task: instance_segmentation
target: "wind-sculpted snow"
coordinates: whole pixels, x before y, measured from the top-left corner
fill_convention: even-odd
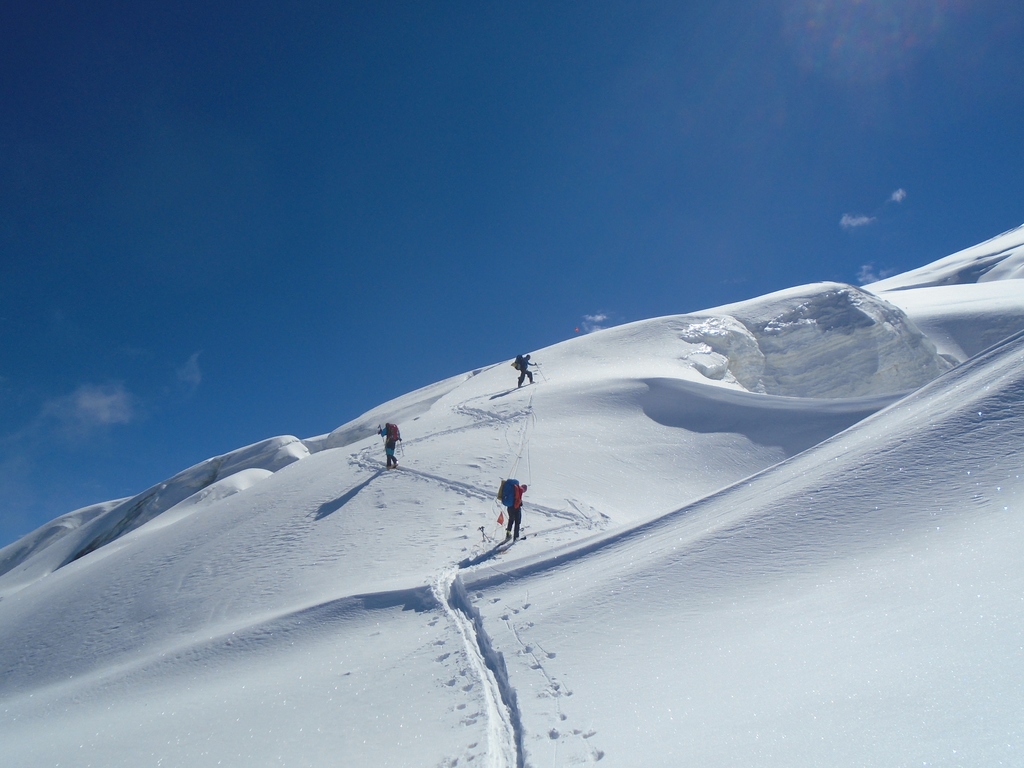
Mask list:
[[[712,352],[728,360],[728,373],[748,391],[793,397],[844,398],[903,393],[919,387],[951,367],[949,362],[937,354],[933,344],[911,323],[900,309],[850,285],[824,283],[786,290],[743,303],[721,307],[697,314],[710,316],[708,320],[690,327],[683,335],[689,341],[703,342]]]
[[[1024,329],[1024,280],[1007,280],[1006,281],[888,291],[880,294],[887,300],[901,307],[921,330],[927,334],[941,353],[956,361],[964,361],[1019,331]]]
[[[0,577],[4,577],[2,582],[5,589],[9,589],[12,582],[35,579],[20,572],[17,577],[3,576],[23,567],[25,563],[40,553],[55,545],[67,536],[77,534],[83,526],[119,507],[126,500],[116,500],[90,506],[65,514],[0,550]],[[49,572],[54,567],[51,563],[44,571]],[[0,595],[5,591],[1,588]]]
[[[1020,605],[1024,582],[1018,547],[1024,536],[1024,474],[1016,453],[1024,437],[1024,333],[1019,335],[849,430],[734,487],[632,530],[609,533],[580,548],[525,562],[501,575],[486,571],[466,581],[468,589],[486,589],[483,625],[498,647],[542,647],[546,653],[539,670],[535,654],[506,655],[513,685],[536,690],[552,679],[574,696],[519,697],[529,762],[539,764],[551,748],[550,729],[558,729],[561,763],[585,762],[598,746],[617,764],[631,764],[629,755],[644,754],[644,765],[992,765],[1012,762],[1024,735],[1017,704],[1024,677],[1017,661],[1024,620]]]
[[[896,395],[824,400],[752,394],[744,391],[708,387],[681,379],[659,378],[646,381],[649,392],[642,399],[644,413],[657,423],[697,433],[711,434],[722,433],[742,434],[755,444],[781,447],[788,456],[793,456],[856,423],[896,400]]]
[[[240,470],[222,479],[213,482],[160,514],[149,523],[151,530],[178,522],[188,516],[199,512],[220,500],[249,488],[273,474],[271,470],[257,467]]]
[[[293,437],[277,437],[207,460],[132,498],[84,509],[58,519],[57,531],[52,523],[0,551],[0,595],[8,594],[85,555],[112,542],[181,504],[193,509],[203,501],[210,501],[248,488],[256,481],[310,454],[302,442]],[[175,520],[183,515],[171,515]]]
[[[376,765],[382,766],[699,765],[1014,765],[1023,737],[1015,703],[1024,687],[1019,662],[1023,483],[1018,453],[1024,434],[1024,339],[1019,335],[950,370],[951,357],[1014,325],[987,322],[1020,299],[971,296],[971,326],[954,338],[951,322],[969,285],[946,286],[946,310],[903,304],[840,284],[824,282],[701,312],[631,323],[534,351],[537,383],[519,388],[507,360],[399,397],[318,438],[276,438],[201,463],[142,494],[68,514],[0,552],[0,739],[11,765]],[[507,548],[495,491],[509,475],[525,483],[524,538]],[[376,426],[386,420],[400,423],[399,469],[386,470]]]
[[[982,243],[963,250],[916,269],[872,283],[867,288],[877,293],[929,287],[949,286],[1018,279],[1024,279],[1024,225],[1013,229]]]
[[[941,353],[956,361],[963,361],[1024,328],[1024,227],[1020,227],[973,247],[964,250],[921,268],[867,285],[865,289],[902,308],[920,329],[928,335]]]
[[[583,368],[597,371],[629,362],[637,375],[668,376],[717,386],[779,396],[827,399],[901,395],[929,382],[953,365],[898,307],[855,287],[837,283],[821,283],[784,290],[751,300],[694,313],[631,323],[564,344],[565,357]]]

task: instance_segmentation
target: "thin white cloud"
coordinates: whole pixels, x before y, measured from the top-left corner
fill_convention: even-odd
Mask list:
[[[185,385],[189,390],[194,391],[202,383],[202,372],[198,363],[198,359],[201,352],[194,352],[182,367],[177,370],[177,375],[178,381]]]
[[[875,221],[875,217],[862,215],[844,214],[840,221],[840,226],[845,229],[858,228],[870,224]]]
[[[40,505],[39,490],[28,480],[42,464],[52,464],[51,456],[55,445],[73,446],[81,450],[90,450],[95,439],[114,427],[128,425],[142,418],[137,399],[120,382],[102,385],[83,384],[71,393],[51,399],[42,404],[33,418],[12,432],[0,432],[0,507],[10,511],[1,527],[21,536],[26,530],[15,530],[22,523],[11,515],[23,514],[27,523],[28,518],[23,510]]]
[[[584,315],[580,325],[584,333],[591,333],[605,328],[604,323],[609,319],[606,313],[599,312],[594,314]]]
[[[134,417],[133,398],[121,384],[112,384],[108,385],[82,385],[69,397],[73,408],[70,413],[75,420],[86,426],[104,426],[130,423]]]
[[[134,397],[119,383],[102,385],[84,384],[70,394],[49,401],[43,405],[37,425],[43,428],[46,424],[68,438],[83,438],[96,431],[115,425],[125,425],[134,421],[137,414]]]
[[[894,273],[893,270],[878,270],[873,262],[861,266],[858,275],[859,284],[863,285],[876,282],[890,276]]]
[[[861,266],[857,276],[858,282],[861,285],[877,282],[879,278],[874,268],[874,264],[866,264]]]
[[[882,214],[887,204],[900,204],[906,199],[908,192],[903,188],[899,188],[892,192],[886,202],[879,206],[872,215],[846,213],[842,215],[839,223],[842,228],[848,230],[863,227],[874,223],[877,219],[878,215]]]

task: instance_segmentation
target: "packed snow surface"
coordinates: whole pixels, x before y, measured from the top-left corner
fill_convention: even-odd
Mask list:
[[[741,303],[620,326],[533,352],[536,382],[519,389],[507,360],[412,392],[318,438],[278,437],[208,460],[141,494],[71,512],[0,551],[0,732],[5,764],[38,766],[243,765],[503,766],[620,765],[1018,765],[1024,763],[1022,639],[1024,635],[1024,510],[1019,447],[1024,439],[1024,293],[1017,290],[1024,230],[864,289],[833,283],[802,286]],[[511,475],[525,484],[524,538],[508,548],[497,520],[497,485]],[[377,426],[385,421],[401,424],[398,470],[385,470]]]

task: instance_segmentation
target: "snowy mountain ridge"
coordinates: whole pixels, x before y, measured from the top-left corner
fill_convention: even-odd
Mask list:
[[[984,242],[963,250],[924,266],[895,276],[883,279],[872,284],[872,289],[880,292],[1003,281],[1024,278],[1024,235],[1021,226],[1014,228]]]
[[[575,339],[563,344],[577,349],[567,354],[575,367],[595,366],[600,359],[619,366],[621,349],[642,340],[645,348],[655,343],[658,352],[646,356],[645,364],[659,363],[650,373],[671,374],[648,380],[652,392],[643,406],[649,417],[666,424],[675,418],[663,405],[687,390],[695,402],[712,398],[741,412],[751,403],[758,409],[800,407],[799,403],[702,392],[703,387],[687,387],[684,382],[714,383],[747,392],[795,398],[854,399],[852,403],[832,404],[831,413],[852,412],[859,417],[930,380],[951,366],[899,310],[856,288],[831,282],[790,289],[749,301],[699,313],[633,323],[598,334],[603,357]],[[0,552],[0,575],[12,571],[44,573],[67,564],[164,515],[164,525],[221,498],[246,489],[276,471],[321,449],[343,447],[374,433],[379,423],[415,418],[478,371],[422,388],[406,402],[386,404],[324,436],[304,441],[291,436],[276,437],[203,462],[132,498],[89,507],[66,515]],[[20,566],[43,549],[49,550],[33,568]],[[701,430],[691,417],[684,424],[698,431],[729,431],[715,426]],[[57,545],[57,539],[73,530],[79,534]],[[26,581],[5,580],[23,586]]]
[[[514,765],[813,765],[1013,763],[1022,744],[1015,703],[1024,685],[1015,659],[1024,571],[1018,564],[1023,486],[1016,454],[1024,431],[1024,297],[1014,259],[1024,251],[1024,227],[923,268],[861,289],[832,282],[802,286],[723,307],[618,326],[536,351],[538,381],[519,390],[505,361],[406,394],[320,437],[276,437],[200,463],[139,495],[70,512],[0,551],[0,739],[16,765]],[[504,552],[494,491],[510,475],[525,483],[525,539]],[[375,428],[386,420],[402,425],[400,469],[385,471]]]

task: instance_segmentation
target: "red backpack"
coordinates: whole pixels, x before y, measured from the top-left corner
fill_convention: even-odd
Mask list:
[[[527,489],[527,485],[518,484],[515,486],[514,507],[515,508],[519,509],[522,505],[522,498],[524,493]]]
[[[397,441],[401,440],[399,429],[397,425],[388,422],[385,426],[387,438],[390,441]]]

